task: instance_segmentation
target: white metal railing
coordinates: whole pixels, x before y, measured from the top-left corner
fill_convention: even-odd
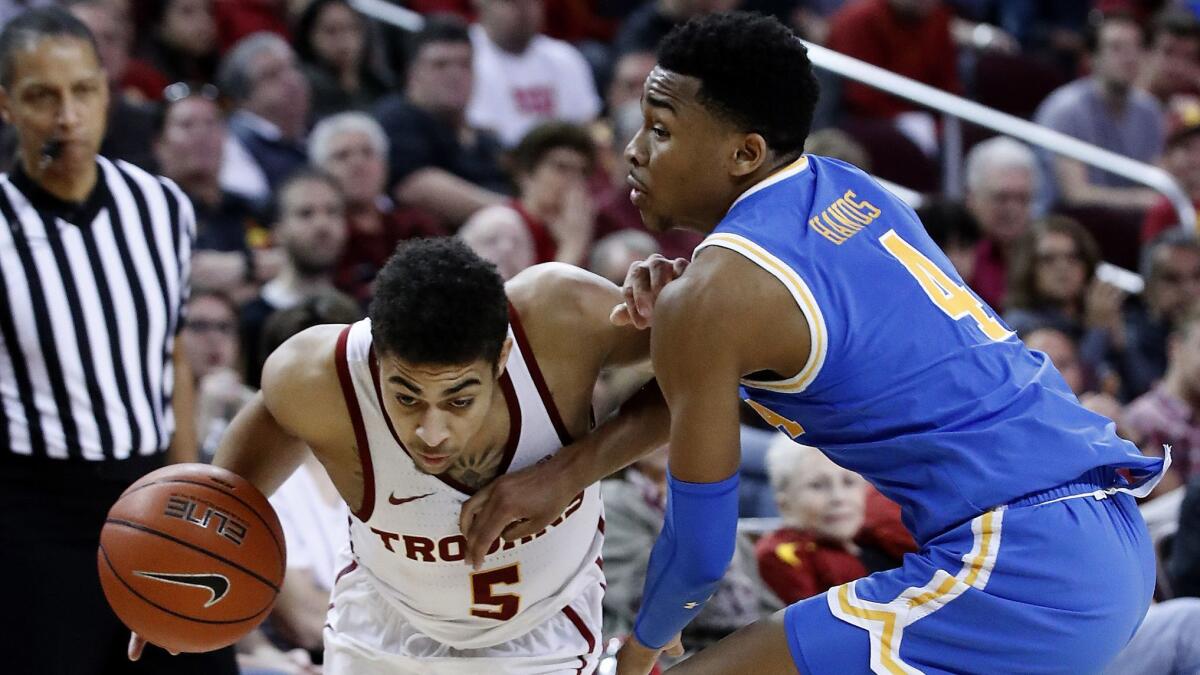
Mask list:
[[[1168,197],[1184,225],[1196,232],[1196,214],[1188,197],[1167,172],[1157,167],[1142,163],[1063,134],[940,90],[821,46],[805,42],[813,65],[839,75],[911,100],[923,106],[943,111],[951,125],[951,135],[955,135],[959,118],[1023,140],[1106,170],[1152,188]],[[373,19],[411,31],[418,31],[424,24],[424,16],[384,0],[350,0],[351,7]],[[1130,293],[1140,293],[1144,287],[1141,276],[1102,261],[1097,270],[1098,276]],[[884,186],[915,209],[925,200],[918,192],[881,179]],[[951,154],[957,163],[961,157],[961,150]]]
[[[1135,160],[1028,121],[935,88],[821,46],[806,42],[813,65],[841,76],[910,100],[918,104],[999,132],[1105,170],[1156,190],[1169,198],[1183,225],[1196,232],[1196,215],[1191,201],[1168,172],[1158,167]]]

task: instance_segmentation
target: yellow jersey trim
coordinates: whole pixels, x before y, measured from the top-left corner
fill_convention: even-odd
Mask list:
[[[772,381],[762,381],[745,378],[740,379],[743,385],[758,389],[783,393],[798,393],[804,391],[818,375],[826,358],[828,339],[825,321],[815,297],[808,286],[795,270],[754,242],[742,236],[729,233],[711,234],[701,242],[696,251],[709,246],[718,246],[739,253],[762,268],[780,281],[789,291],[802,312],[808,324],[810,333],[810,353],[805,365],[798,373],[784,380]]]

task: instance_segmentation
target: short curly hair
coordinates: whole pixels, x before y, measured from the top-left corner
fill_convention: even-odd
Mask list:
[[[378,351],[418,364],[463,364],[483,359],[496,366],[508,329],[508,304],[503,281],[493,264],[483,260],[457,238],[432,238],[403,241],[376,277],[375,295],[369,307],[374,345]]]
[[[794,32],[774,18],[746,12],[709,14],[677,26],[660,43],[657,56],[659,67],[701,80],[700,103],[744,130],[762,135],[772,150],[784,155],[801,152],[811,126],[819,89],[806,48]]]

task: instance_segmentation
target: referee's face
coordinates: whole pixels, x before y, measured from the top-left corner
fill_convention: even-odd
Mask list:
[[[109,92],[105,75],[94,50],[87,41],[70,36],[54,36],[41,39],[28,49],[19,51],[14,59],[10,87],[0,89],[0,105],[4,120],[16,129],[22,158],[31,175],[51,174],[70,175],[93,164],[105,132]],[[61,151],[52,160],[43,162],[41,155],[46,143],[52,140],[62,142]]]

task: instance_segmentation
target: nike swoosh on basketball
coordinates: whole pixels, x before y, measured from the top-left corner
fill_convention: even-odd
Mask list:
[[[400,505],[433,495],[435,493],[428,493],[411,497],[403,498],[397,498],[393,491],[388,499],[389,503],[393,505]]]
[[[133,574],[146,578],[173,584],[208,589],[213,596],[203,605],[205,609],[216,604],[224,598],[228,592],[230,585],[228,578],[223,575],[213,573],[203,574],[178,574],[135,571]]]

